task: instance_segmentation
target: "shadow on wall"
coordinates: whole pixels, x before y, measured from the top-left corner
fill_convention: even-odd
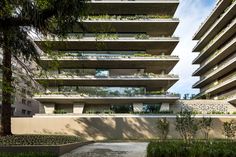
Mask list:
[[[33,118],[13,118],[12,128],[14,134],[46,134],[69,135],[76,135],[88,140],[103,140],[107,139],[111,140],[124,139],[128,139],[132,140],[139,139],[154,139],[159,137],[160,133],[158,133],[157,124],[157,118],[145,118],[141,117],[137,118],[128,117],[122,118],[109,117],[89,118],[91,117],[81,118],[62,117],[54,118],[41,118],[35,117]],[[210,138],[224,138],[223,126],[223,122],[232,120],[232,118],[218,119],[220,118],[213,118],[212,129],[210,132]],[[175,128],[175,118],[167,118],[170,123],[170,131],[167,138],[176,139],[181,138]],[[203,138],[202,132],[199,130],[196,136],[198,138]]]

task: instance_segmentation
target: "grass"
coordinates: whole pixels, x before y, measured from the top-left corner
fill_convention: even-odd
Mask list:
[[[190,144],[186,144],[181,140],[168,140],[166,141],[154,141],[150,142],[147,148],[147,157],[236,157],[236,141],[218,140],[212,140],[208,142],[206,141],[194,141]]]
[[[73,136],[55,135],[14,135],[10,136],[0,137],[0,146],[4,146],[19,145],[59,145],[73,143],[77,142],[81,142],[82,141],[79,137]]]

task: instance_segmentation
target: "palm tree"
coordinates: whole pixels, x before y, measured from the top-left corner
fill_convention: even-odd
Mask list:
[[[2,69],[2,103],[1,126],[0,135],[11,135],[11,96],[13,91],[12,80],[12,76],[11,61],[13,57],[18,58],[19,56],[23,56],[27,59],[34,59],[36,62],[39,56],[33,43],[28,35],[29,31],[34,31],[41,34],[46,35],[50,33],[61,37],[65,36],[67,32],[72,31],[74,25],[78,23],[78,19],[84,15],[87,9],[86,0],[0,0],[0,48],[3,52],[3,59],[1,67]]]

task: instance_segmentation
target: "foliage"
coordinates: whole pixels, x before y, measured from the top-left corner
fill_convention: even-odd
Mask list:
[[[56,114],[65,114],[68,113],[64,110],[54,110],[53,113]]]
[[[203,141],[194,141],[193,143],[186,145],[187,144],[183,141],[152,141],[154,142],[150,142],[147,148],[147,157],[236,157],[236,153],[235,148],[236,150],[236,144],[235,142],[217,141],[213,141],[210,143],[206,143]]]
[[[169,132],[169,121],[165,118],[160,118],[162,119],[158,119],[157,122],[157,128],[159,131],[161,135],[161,139],[163,140],[166,140],[167,138],[167,136]]]
[[[235,137],[236,130],[236,126],[235,121],[231,120],[230,122],[224,122],[223,124],[224,132],[225,136],[229,139],[231,139]]]
[[[0,146],[17,145],[59,145],[73,143],[82,141],[81,140],[81,139],[75,136],[54,135],[53,135],[13,135],[9,136],[6,136],[0,137]]]
[[[54,155],[50,153],[40,152],[37,153],[33,152],[29,152],[15,153],[5,153],[1,152],[0,155],[0,157],[57,157],[57,155]]]
[[[209,133],[212,128],[212,118],[206,118],[204,117],[200,120],[199,125],[201,130],[203,134],[205,139],[208,140],[209,138]]]
[[[179,133],[180,135],[186,143],[191,143],[191,141],[194,137],[198,129],[198,126],[196,120],[192,114],[193,113],[186,110],[183,111],[179,113],[181,114],[176,115],[176,129]]]
[[[96,38],[95,36],[96,40],[107,40],[105,39],[110,40],[117,40],[119,38],[117,34],[96,34]]]
[[[137,34],[136,36],[135,34],[135,39],[146,40],[144,39],[149,39],[151,37],[149,35],[145,34]]]

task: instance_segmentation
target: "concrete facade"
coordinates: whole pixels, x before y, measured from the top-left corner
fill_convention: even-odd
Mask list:
[[[88,140],[103,140],[107,139],[111,140],[122,139],[151,139],[158,138],[160,134],[158,133],[157,126],[157,120],[160,118],[167,117],[167,119],[170,123],[170,131],[168,137],[175,139],[180,138],[179,134],[175,128],[175,116],[163,115],[156,116],[150,115],[151,116],[129,115],[113,115],[109,116],[97,115],[92,116],[91,115],[87,116],[45,116],[29,118],[12,118],[12,130],[14,134],[49,134],[66,135],[76,135]],[[225,138],[223,131],[223,122],[233,120],[235,120],[236,116],[221,116],[211,116],[213,120],[212,128],[210,132],[210,138]],[[199,138],[203,138],[202,132],[199,130],[196,137]],[[202,115],[200,116],[196,116],[197,120],[203,117]],[[204,116],[207,117],[207,115]]]
[[[88,16],[82,18],[81,23],[86,29],[85,33],[79,26],[75,26],[73,33],[68,32],[68,38],[62,40],[55,38],[46,37],[35,41],[38,47],[44,52],[40,59],[41,66],[45,69],[46,76],[36,76],[35,79],[47,88],[42,92],[35,95],[35,99],[39,101],[45,106],[43,113],[49,114],[53,113],[53,107],[47,104],[55,104],[54,110],[63,110],[67,113],[72,114],[114,112],[120,113],[139,112],[143,112],[143,106],[157,106],[161,104],[173,104],[178,100],[179,95],[173,93],[169,93],[168,89],[178,81],[178,76],[170,73],[179,60],[179,57],[171,55],[179,41],[179,37],[173,37],[173,34],[179,22],[179,20],[173,16],[179,4],[179,0],[174,0],[162,2],[150,0],[145,1],[108,1],[104,0],[89,2],[90,8]],[[47,54],[48,45],[55,55]],[[168,110],[168,105],[164,105],[164,109]],[[133,9],[125,10],[129,7]],[[98,7],[103,9],[96,10]],[[54,64],[55,60],[58,64]]]
[[[197,98],[228,100],[230,103],[235,104],[236,74],[236,35],[236,2],[231,0],[219,0],[215,8],[193,37],[194,40],[198,40],[197,44],[193,50],[193,52],[200,52],[199,54],[193,62],[193,64],[199,64],[200,66],[193,74],[193,76],[200,76],[200,80],[193,85],[194,88],[199,88],[200,92],[197,96]]]

